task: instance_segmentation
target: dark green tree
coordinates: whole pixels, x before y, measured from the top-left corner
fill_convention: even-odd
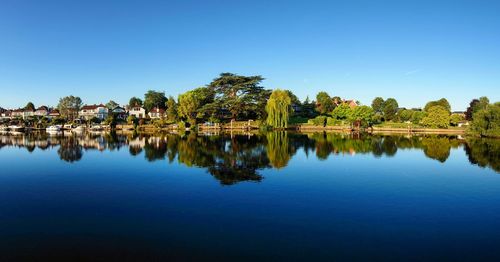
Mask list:
[[[394,119],[396,115],[398,107],[399,107],[398,102],[393,98],[388,98],[383,104],[383,112],[384,118],[386,121],[390,121]]]
[[[71,95],[72,96],[68,96],[61,98],[60,99],[57,108],[62,116],[69,118],[71,120],[75,119],[78,115],[78,112],[82,105],[82,101],[80,97],[76,97]]]
[[[149,112],[152,108],[156,107],[160,108],[165,109],[165,104],[167,100],[167,99],[164,92],[161,92],[150,90],[145,94],[144,103],[144,108]]]
[[[383,111],[384,99],[381,97],[376,97],[372,102],[371,107],[372,105],[372,109],[376,112],[374,113],[383,113]]]
[[[329,114],[334,110],[335,106],[332,99],[328,94],[327,92],[322,91],[317,94],[316,99],[316,109],[319,113],[323,115]]]
[[[28,102],[26,106],[25,105],[24,109],[27,110],[35,111],[35,107],[33,103],[32,102]]]
[[[129,107],[143,106],[141,105],[143,105],[143,101],[139,98],[135,97],[132,97],[129,101]]]

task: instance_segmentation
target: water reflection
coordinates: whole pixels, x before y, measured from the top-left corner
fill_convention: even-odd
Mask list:
[[[192,133],[179,134],[161,134],[151,135],[134,133],[126,134],[107,133],[65,134],[54,136],[43,133],[31,133],[19,135],[0,135],[0,149],[4,147],[21,147],[31,152],[37,149],[44,150],[55,147],[61,160],[71,163],[82,159],[86,150],[112,151],[126,148],[133,157],[143,155],[147,161],[167,161],[171,163],[175,161],[189,167],[203,167],[223,185],[230,185],[243,181],[261,181],[263,178],[259,171],[269,168],[280,169],[286,167],[297,151],[302,149],[307,156],[314,154],[318,159],[323,160],[340,155],[370,154],[377,158],[395,156],[399,150],[413,149],[421,150],[426,157],[443,163],[447,161],[451,149],[463,147],[468,157],[470,163],[500,172],[500,140],[482,139],[464,139],[454,136],[422,135],[415,136],[373,135],[357,135],[330,133],[313,133],[307,134],[283,132],[271,132],[264,134],[247,134],[235,135],[222,133],[217,135],[208,135]]]

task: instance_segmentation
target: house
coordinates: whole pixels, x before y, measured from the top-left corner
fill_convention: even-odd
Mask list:
[[[12,110],[11,117],[14,118],[19,118],[23,117],[24,113],[24,110],[22,109],[14,109],[16,110]]]
[[[165,116],[165,110],[160,108],[154,107],[148,114],[151,119],[155,119],[162,118]]]
[[[126,109],[122,107],[118,106],[112,110],[113,115],[117,118],[115,119],[126,120],[128,116]]]
[[[34,113],[35,116],[41,116],[39,117],[47,116],[49,113],[49,108],[46,106],[40,106]]]
[[[28,109],[24,109],[23,112],[22,116],[24,117],[22,118],[26,118],[33,117],[35,114],[35,110]]]
[[[100,104],[98,105],[85,105],[80,109],[79,114],[78,112],[79,117],[84,119],[89,120],[95,117],[101,120],[103,120],[107,118],[108,114],[108,110],[105,105]]]
[[[338,100],[336,97],[333,101],[336,106],[338,106],[342,104],[346,104],[352,109],[358,106],[358,104],[356,100]]]
[[[55,109],[53,109],[53,111],[52,109],[48,115],[50,118],[60,117],[60,113],[59,110]]]
[[[6,110],[2,112],[1,111],[0,116],[3,118],[11,118],[12,110]]]
[[[147,117],[146,116],[146,112],[144,108],[137,106],[129,108],[128,113],[130,115],[132,115],[139,119]]]

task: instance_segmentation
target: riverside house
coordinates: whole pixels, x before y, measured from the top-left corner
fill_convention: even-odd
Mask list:
[[[122,120],[126,120],[128,115],[126,109],[122,107],[118,106],[112,110],[113,115],[117,117],[115,118]]]
[[[155,107],[151,109],[151,110],[148,114],[151,119],[156,119],[163,118],[165,115],[165,110],[160,108]]]
[[[108,110],[104,105],[101,104],[97,105],[83,105],[78,114],[79,117],[85,119],[85,120],[89,120],[95,117],[101,120],[103,120],[107,118],[108,114]]]
[[[34,113],[35,116],[41,116],[39,117],[48,116],[49,112],[49,108],[46,106],[40,106]]]
[[[134,116],[139,119],[145,118],[146,116],[146,112],[144,108],[137,106],[133,107],[130,107],[128,111],[128,114],[132,116]]]

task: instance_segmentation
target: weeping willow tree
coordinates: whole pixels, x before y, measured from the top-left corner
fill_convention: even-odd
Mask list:
[[[266,111],[268,115],[267,120],[267,124],[275,128],[286,128],[288,123],[289,115],[291,111],[291,99],[287,92],[283,90],[278,89],[273,91],[267,103],[266,107]]]

